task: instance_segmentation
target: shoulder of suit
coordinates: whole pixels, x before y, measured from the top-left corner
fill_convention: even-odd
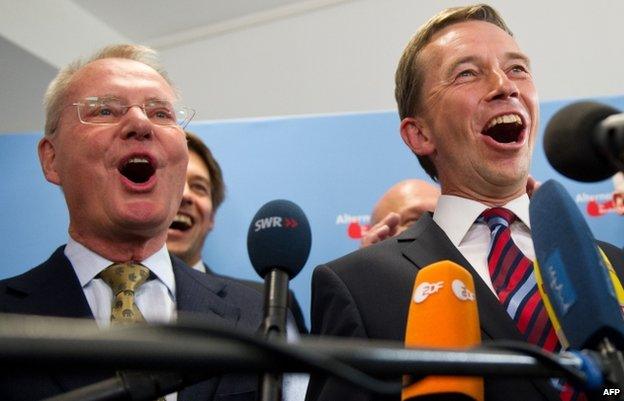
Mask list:
[[[396,266],[403,258],[402,247],[405,245],[396,238],[390,238],[367,247],[356,250],[348,254],[323,264],[340,276],[348,276],[354,279],[376,274],[380,271],[391,267],[390,265]]]
[[[179,268],[183,268],[196,279],[206,283],[210,283],[211,288],[219,288],[219,292],[227,299],[237,303],[245,303],[249,303],[249,307],[257,307],[261,309],[263,300],[260,292],[250,286],[243,283],[238,279],[212,273],[204,273],[190,267],[177,257],[171,256],[175,266]],[[255,284],[261,285],[260,282]],[[237,301],[244,299],[242,302]]]
[[[64,263],[70,265],[63,252],[65,246],[61,246],[45,261],[38,265],[18,275],[1,280],[0,281],[0,287],[7,287],[14,286],[15,288],[19,288],[24,285],[33,286],[43,285],[48,279],[50,272],[50,267],[53,266],[57,267]]]

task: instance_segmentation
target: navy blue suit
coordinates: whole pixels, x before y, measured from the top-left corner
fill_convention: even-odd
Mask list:
[[[419,220],[399,236],[359,250],[315,269],[312,284],[312,334],[404,341],[406,322],[413,284],[419,269],[442,260],[450,260],[466,268],[473,275],[480,319],[482,340],[509,340],[524,341],[515,324],[489,288],[429,214],[424,214]],[[492,401],[559,400],[558,395],[545,380],[515,379],[485,379],[485,400]],[[390,401],[401,400],[398,396],[377,396],[344,384],[335,380],[313,375],[309,385],[306,400]],[[620,278],[624,277],[624,259],[620,250],[612,245],[599,243],[611,261]]]
[[[300,334],[308,334],[308,331],[303,313],[299,303],[295,295],[292,290],[289,290],[288,303],[288,307],[292,314],[298,330]],[[263,294],[265,290],[265,284],[261,282],[236,278],[218,274],[213,271],[204,261],[203,263],[207,274],[215,275],[221,277],[226,277],[253,289]]]
[[[69,261],[63,253],[65,247],[59,247],[46,262],[21,275],[0,281],[0,312],[35,315],[93,319],[92,313],[79,282]],[[189,268],[180,259],[171,256],[176,285],[177,309],[179,313],[187,312],[200,314],[207,319],[234,329],[255,332],[262,321],[262,297],[259,293],[229,279],[206,275]],[[42,374],[25,373],[0,376],[0,400],[34,400],[49,397],[111,377],[115,372],[86,373],[74,374],[53,372]],[[256,400],[257,376],[225,375],[215,377],[182,390],[178,395],[178,401],[211,400]]]

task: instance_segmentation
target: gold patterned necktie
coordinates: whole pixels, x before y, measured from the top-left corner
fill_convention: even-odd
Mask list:
[[[149,269],[141,264],[129,262],[113,264],[102,271],[99,276],[109,285],[113,292],[113,298],[111,308],[111,324],[124,324],[140,322],[144,322],[145,320],[135,303],[135,292],[147,279],[149,275]]]
[[[102,271],[99,275],[109,286],[113,292],[113,298],[111,308],[111,324],[132,324],[146,321],[135,303],[135,291],[149,278],[149,268],[137,263],[128,262],[126,263],[119,263],[111,265]],[[165,401],[165,397],[160,397],[155,401]]]

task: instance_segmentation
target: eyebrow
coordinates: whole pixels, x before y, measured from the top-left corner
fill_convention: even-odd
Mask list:
[[[150,101],[166,102],[171,104],[174,103],[165,98],[154,97],[150,97],[145,99],[145,102]]]
[[[471,55],[462,57],[452,62],[449,66],[445,71],[446,76],[450,75],[459,65],[464,64],[471,63],[478,64],[479,60],[479,57],[475,55]],[[504,54],[504,58],[506,61],[515,60],[520,60],[528,66],[526,67],[530,67],[530,60],[527,56],[522,53],[518,52],[507,52]]]
[[[189,180],[197,180],[204,181],[210,184],[210,178],[203,175],[196,174],[192,174],[189,178]]]
[[[475,63],[479,60],[477,56],[470,55],[472,56],[465,56],[453,61],[445,70],[445,76],[449,76],[459,65],[464,64],[471,63]]]
[[[508,60],[520,60],[525,63],[529,68],[531,65],[530,59],[525,54],[517,52],[508,52],[506,53],[505,54],[505,58]]]
[[[127,99],[119,97],[119,96],[112,94],[104,94],[106,95],[98,96],[89,96],[84,99],[110,100],[114,100],[127,103]],[[174,103],[169,100],[165,98],[161,98],[152,96],[152,97],[145,98],[143,102],[145,103],[150,102],[162,102],[172,104]]]

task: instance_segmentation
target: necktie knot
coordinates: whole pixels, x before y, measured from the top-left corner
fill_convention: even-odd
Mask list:
[[[149,269],[142,265],[129,262],[127,263],[118,263],[109,266],[100,273],[100,277],[109,285],[115,295],[116,295],[123,291],[130,291],[134,292],[137,288],[145,282],[149,276]]]
[[[480,216],[480,219],[486,223],[491,231],[493,232],[500,226],[508,227],[516,220],[516,215],[511,211],[507,209],[499,207],[496,207],[485,210]]]
[[[111,322],[116,324],[119,323],[132,323],[144,321],[144,318],[135,303],[135,290],[146,281],[149,276],[149,269],[141,264],[131,263],[120,263],[111,265],[102,271],[99,276],[111,288],[113,295],[111,310]]]

